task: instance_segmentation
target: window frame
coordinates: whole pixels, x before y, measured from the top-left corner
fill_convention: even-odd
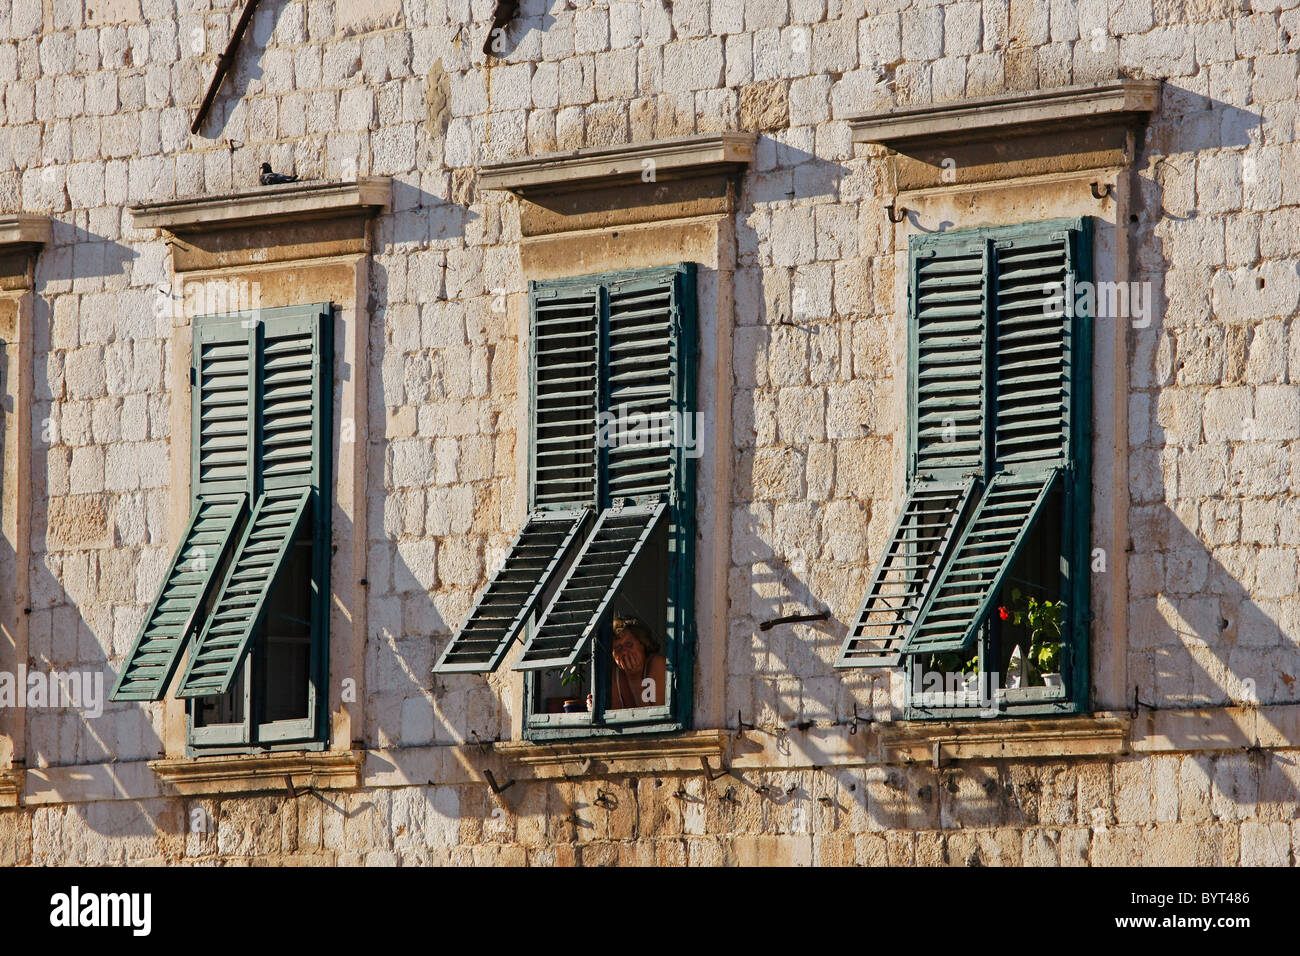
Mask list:
[[[1063,385],[1068,419],[1067,450],[1055,483],[1061,496],[1061,598],[1067,601],[1067,617],[1062,629],[1062,688],[1000,688],[994,696],[995,713],[970,706],[929,705],[915,695],[916,681],[930,652],[904,653],[904,720],[951,720],[1069,715],[1090,712],[1090,603],[1092,426],[1092,314],[1079,310],[1077,298],[1068,304],[1072,323],[1069,373]],[[998,241],[1067,232],[1071,245],[1066,296],[1080,283],[1093,281],[1093,220],[1089,216],[1059,218],[1000,226],[985,226],[942,233],[947,240],[982,239],[991,250]],[[993,459],[993,440],[998,420],[995,368],[997,353],[990,327],[996,321],[995,256],[985,255],[984,272],[990,295],[984,306],[982,331],[984,370],[982,404],[985,411],[981,439],[981,463],[976,483],[982,494],[998,471]],[[925,234],[909,236],[907,290],[907,478],[909,490],[919,480],[916,471],[919,415],[917,381],[919,365],[914,262],[917,248],[933,238]],[[980,690],[985,691],[986,660],[996,642],[994,630],[1001,627],[994,614],[987,614],[972,647],[979,660]],[[971,517],[967,513],[960,524],[963,529]]]
[[[267,608],[256,623],[250,646],[236,673],[230,692],[243,694],[243,719],[238,722],[197,725],[194,714],[202,697],[185,698],[186,757],[289,751],[323,751],[329,746],[327,713],[328,697],[332,483],[333,367],[333,304],[327,302],[267,309],[254,313],[233,313],[197,316],[193,320],[194,331],[208,324],[256,322],[256,349],[250,353],[251,368],[260,368],[268,324],[291,323],[305,319],[318,323],[313,346],[313,369],[323,399],[314,411],[310,492],[307,511],[311,518],[287,544],[292,550],[309,531],[311,551],[309,566],[312,591],[308,601],[311,615],[307,676],[307,716],[275,721],[260,721],[262,706],[256,692],[256,671],[264,666]],[[249,385],[249,497],[267,489],[259,472],[263,449],[254,424],[262,406],[262,387]],[[191,398],[191,498],[196,496],[201,421],[198,404]],[[197,347],[191,351],[191,389],[197,388],[199,353]],[[191,635],[187,648],[192,655],[196,636]],[[212,610],[210,601],[199,613],[203,617]],[[273,579],[267,601],[280,583]]]
[[[609,627],[608,616],[582,656],[588,667],[586,689],[593,701],[591,712],[551,714],[538,711],[541,672],[524,672],[523,738],[532,741],[587,739],[634,734],[667,734],[689,729],[692,721],[696,641],[695,584],[696,485],[695,460],[679,443],[673,448],[674,470],[666,517],[667,580],[664,587],[669,602],[663,643],[666,685],[663,705],[609,711],[603,700],[610,681],[608,654]],[[608,390],[609,288],[617,284],[673,277],[677,321],[668,348],[678,364],[678,379],[672,412],[683,417],[696,414],[698,350],[698,295],[695,262],[681,263],[529,282],[528,304],[530,333],[528,415],[529,432],[527,485],[530,507],[534,499],[536,462],[532,446],[537,394],[536,317],[537,292],[595,286],[599,287],[598,332],[598,413],[611,411]],[[611,505],[608,487],[608,448],[597,445],[595,517]],[[539,616],[534,612],[523,631],[524,643],[532,634]]]

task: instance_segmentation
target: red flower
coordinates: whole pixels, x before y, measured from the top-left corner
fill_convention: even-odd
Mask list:
[[[1009,619],[1010,615],[1008,609],[1004,606],[999,606],[998,611],[999,616],[1001,620],[1005,621]]]

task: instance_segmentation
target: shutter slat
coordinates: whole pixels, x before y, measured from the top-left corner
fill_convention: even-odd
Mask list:
[[[532,413],[530,417],[531,501],[533,508],[568,511],[594,506],[596,490],[595,436],[598,393],[597,365],[600,299],[600,287],[584,286],[565,290],[553,298],[535,290],[532,296]],[[472,663],[466,670],[488,662],[495,668],[500,660]]]

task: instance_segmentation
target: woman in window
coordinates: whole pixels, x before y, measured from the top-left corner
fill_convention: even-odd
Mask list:
[[[658,646],[647,627],[637,617],[615,617],[613,624],[612,656],[613,660],[610,710],[663,704],[666,678],[666,658],[658,652]]]

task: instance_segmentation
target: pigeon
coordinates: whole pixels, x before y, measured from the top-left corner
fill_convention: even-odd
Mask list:
[[[483,51],[485,56],[498,56],[502,51],[499,47],[504,46],[504,31],[518,11],[520,4],[519,0],[497,0],[494,11],[492,25],[484,42]],[[498,44],[499,36],[503,42]]]
[[[261,167],[260,183],[263,185],[272,185],[296,182],[298,178],[296,175],[291,175],[275,173],[268,162],[262,162]]]

